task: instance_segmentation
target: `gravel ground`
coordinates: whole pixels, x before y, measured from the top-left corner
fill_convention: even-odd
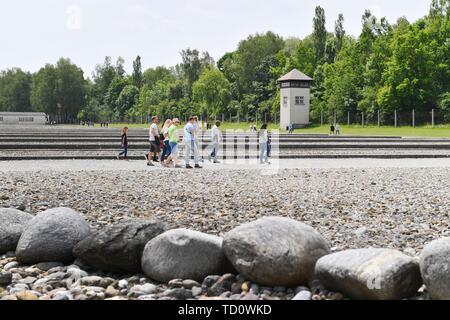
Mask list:
[[[389,156],[393,154],[397,156],[401,155],[406,156],[410,155],[421,156],[433,155],[439,157],[450,157],[450,150],[416,149],[336,149],[332,150],[328,149],[282,149],[281,151],[277,148],[272,148],[272,156],[283,155],[283,156],[292,155],[300,155],[304,156],[319,155],[335,156],[342,155],[362,156],[385,155]],[[118,149],[112,150],[106,150],[101,150],[17,150],[0,150],[0,157],[4,157],[7,159],[13,157],[26,157],[47,156],[51,157],[64,156],[107,156],[114,157],[123,150]],[[132,157],[139,156],[143,158],[144,150],[140,150],[128,149],[128,156]],[[234,151],[230,151],[226,156],[234,157]],[[205,157],[210,149],[209,148],[203,152]],[[219,155],[219,159],[223,157],[223,149]],[[244,152],[237,152],[236,155],[246,154]],[[256,159],[257,154],[253,151],[252,154]],[[183,158],[182,151],[184,147],[179,149]]]
[[[155,168],[147,169],[142,162],[96,161],[78,161],[2,162],[0,173],[0,206],[19,207],[33,213],[53,207],[64,206],[80,211],[94,228],[113,222],[137,217],[160,219],[176,225],[218,235],[222,235],[239,224],[269,215],[286,216],[306,222],[316,228],[338,249],[378,246],[400,249],[409,247],[419,251],[429,241],[450,234],[448,215],[450,211],[449,185],[450,177],[450,159],[398,161],[364,160],[335,161],[319,160],[300,161],[292,160],[280,161],[280,170],[270,173],[255,169],[252,163],[244,161],[232,162],[215,167],[207,163],[202,171],[190,171]],[[268,165],[256,168],[269,169]]]
[[[397,249],[416,257],[425,245],[433,240],[450,235],[449,219],[450,207],[450,159],[430,160],[288,160],[280,162],[278,174],[262,174],[261,168],[249,162],[232,162],[215,167],[207,163],[203,170],[189,171],[178,169],[144,168],[142,162],[102,161],[72,161],[0,162],[0,207],[14,207],[33,213],[49,208],[61,206],[70,207],[82,213],[94,230],[113,222],[124,222],[132,218],[155,219],[166,221],[176,227],[187,228],[221,236],[238,225],[265,216],[286,216],[306,223],[314,227],[330,242],[333,251],[355,248],[380,247]],[[328,292],[321,288],[313,299],[325,299]],[[292,298],[296,290],[291,287],[289,295],[286,291],[277,298]],[[276,295],[276,288],[267,289],[266,299]],[[143,284],[151,280],[137,277],[136,281]],[[168,286],[159,286],[162,295]],[[309,290],[314,294],[315,289],[311,286]]]

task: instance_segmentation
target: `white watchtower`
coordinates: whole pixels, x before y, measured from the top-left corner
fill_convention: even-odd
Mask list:
[[[298,70],[296,68],[276,81],[280,83],[280,125],[281,129],[285,129],[290,123],[294,123],[294,128],[301,128],[309,125],[310,115],[310,86],[313,79],[304,74]]]

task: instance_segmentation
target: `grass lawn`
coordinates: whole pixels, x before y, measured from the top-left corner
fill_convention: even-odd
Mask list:
[[[341,134],[346,135],[392,136],[415,137],[433,137],[450,138],[450,125],[442,125],[433,127],[431,126],[422,126],[414,128],[409,126],[405,127],[401,127],[385,126],[381,127],[373,126],[367,126],[363,128],[361,125],[345,126],[341,125]],[[296,133],[307,133],[328,134],[330,129],[328,125],[326,126],[314,125],[307,128],[295,130]]]
[[[392,126],[385,126],[381,127],[373,126],[367,126],[363,128],[361,125],[353,125],[349,127],[341,124],[341,135],[359,135],[382,136],[423,137],[450,138],[450,125],[436,125],[434,128],[430,126],[420,126],[415,128],[409,127],[400,127],[396,128]],[[329,134],[329,125],[319,126],[321,125],[312,125],[304,129],[296,129],[294,133],[315,134]],[[222,130],[238,130],[249,131],[249,126],[255,123],[235,123],[223,122],[220,128]],[[117,123],[115,124],[109,124],[109,127],[122,127],[127,126],[130,128],[149,128],[149,124],[133,124]],[[268,124],[269,130],[279,130],[279,125],[273,124]],[[257,130],[261,127],[262,123],[258,123]],[[100,124],[96,124],[96,128],[100,126]],[[282,134],[287,131],[281,130]],[[184,123],[180,125],[184,127]]]

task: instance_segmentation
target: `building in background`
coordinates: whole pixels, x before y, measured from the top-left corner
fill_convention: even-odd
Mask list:
[[[44,125],[48,123],[48,116],[44,113],[22,112],[0,112],[0,125],[22,125],[26,126],[33,125]]]
[[[280,83],[280,127],[284,130],[289,124],[293,123],[295,129],[307,126],[310,122],[310,86],[313,79],[296,69],[293,70],[276,81]]]

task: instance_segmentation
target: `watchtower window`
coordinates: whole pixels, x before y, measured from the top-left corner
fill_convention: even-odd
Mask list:
[[[306,104],[304,102],[304,97],[302,96],[296,96],[295,99],[295,105],[302,105]]]

